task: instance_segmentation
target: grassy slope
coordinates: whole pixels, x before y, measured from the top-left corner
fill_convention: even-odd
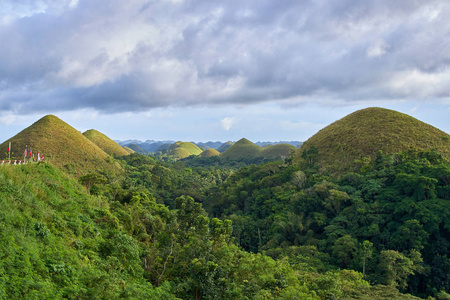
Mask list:
[[[97,146],[108,154],[112,156],[119,156],[128,155],[129,153],[123,148],[118,144],[108,137],[102,133],[96,130],[92,129],[91,129],[87,131],[82,134],[97,145]]]
[[[135,153],[135,151],[128,147],[124,146],[123,145],[123,149],[126,151],[128,152],[126,153],[132,154],[130,153]]]
[[[364,157],[375,158],[379,150],[389,153],[407,150],[411,147],[421,150],[436,149],[450,159],[450,135],[432,126],[405,114],[382,108],[367,108],[353,113],[339,120],[324,128],[305,142],[297,152],[297,157],[312,146],[316,147],[319,152],[319,160],[321,167],[332,166],[327,170],[336,171],[351,169],[354,160]]]
[[[264,158],[270,159],[274,159],[278,157],[286,158],[296,151],[298,149],[294,146],[289,144],[285,144],[281,143],[282,144],[271,145],[264,147],[263,148],[261,154]]]
[[[180,159],[185,158],[191,155],[198,155],[202,153],[203,152],[199,147],[194,144],[190,142],[184,142],[178,141],[170,146],[166,152],[166,156],[167,155],[176,159]]]
[[[37,155],[38,151],[45,156],[45,160],[50,162],[56,166],[64,168],[71,173],[77,176],[92,172],[99,170],[116,173],[121,172],[120,165],[112,161],[109,155],[75,129],[55,116],[51,115],[47,115],[5,142],[0,145],[0,157],[4,159],[7,155],[7,150],[8,144],[11,140],[13,156],[19,159],[23,159],[23,153],[25,146],[32,147],[33,153]]]
[[[202,157],[206,157],[219,156],[220,154],[220,152],[214,149],[210,148],[211,149],[208,149],[204,151],[199,155]]]
[[[259,146],[244,138],[242,138],[223,152],[220,156],[222,158],[238,159],[243,158],[253,158],[258,157],[261,155],[262,147]]]
[[[221,154],[222,153],[228,149],[229,147],[233,145],[233,142],[229,141],[230,142],[226,142],[222,144],[222,145],[217,148],[217,152],[218,150]]]
[[[128,148],[134,151],[134,152],[141,153],[145,153],[145,150],[140,147],[140,146],[134,143],[127,145],[127,149]]]

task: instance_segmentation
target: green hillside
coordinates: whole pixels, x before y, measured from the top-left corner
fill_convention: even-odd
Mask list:
[[[126,155],[130,154],[126,151],[126,150],[114,141],[102,133],[96,130],[92,129],[91,129],[87,131],[82,134],[86,137],[108,154],[114,157]]]
[[[230,159],[253,158],[259,157],[261,155],[262,147],[259,146],[244,138],[242,138],[227,149],[220,155],[221,158]]]
[[[436,149],[443,154],[446,158],[450,159],[450,135],[430,125],[420,121],[410,116],[396,111],[380,108],[367,108],[353,113],[339,120],[324,128],[305,142],[297,152],[297,158],[301,157],[306,158],[313,164],[315,160],[321,169],[336,172],[348,170],[360,166],[354,162],[358,160],[374,161],[380,150],[384,153],[393,153],[407,150],[412,148],[419,150],[429,150]]]
[[[220,152],[214,149],[210,148],[211,149],[208,149],[204,151],[199,155],[202,157],[206,157],[219,156],[220,154]]]
[[[263,147],[262,151],[261,152],[261,156],[262,156],[267,159],[273,159],[280,158],[284,159],[296,152],[297,148],[295,146],[288,144],[284,144],[283,143],[279,144],[271,145]]]
[[[23,159],[25,146],[31,147],[36,158],[38,151],[45,157],[45,161],[47,161],[58,167],[62,168],[71,173],[78,176],[88,173],[102,170],[109,172],[117,173],[122,171],[120,165],[114,162],[109,155],[75,129],[55,116],[51,115],[47,115],[0,145],[0,158],[5,159],[7,155],[7,151],[8,143],[11,142],[12,148],[12,157],[19,159]]]
[[[203,152],[199,147],[194,144],[190,142],[186,142],[178,141],[170,146],[165,152],[165,155],[176,159],[180,159],[185,158],[192,155],[198,155],[202,153]]]
[[[126,146],[123,146],[123,148],[126,152],[127,150],[127,153],[132,154],[130,153],[134,153],[137,151],[135,151],[130,148]]]
[[[221,154],[222,153],[228,149],[232,144],[233,146],[233,142],[229,141],[222,144],[222,145],[217,148],[217,152],[218,150]]]
[[[145,151],[144,149],[143,149],[138,145],[134,143],[127,145],[127,149],[128,148],[134,151],[134,152],[141,153],[141,154],[146,152]]]

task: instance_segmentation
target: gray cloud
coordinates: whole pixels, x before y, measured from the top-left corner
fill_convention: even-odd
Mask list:
[[[252,1],[178,0],[140,1],[101,0],[57,1],[2,1],[0,12],[0,109],[17,113],[27,113],[52,109],[67,110],[82,108],[92,108],[103,112],[136,111],[173,105],[184,106],[201,104],[248,103],[267,101],[295,104],[307,101],[348,103],[392,99],[447,99],[450,86],[450,23],[450,4],[439,0],[421,1],[391,0],[381,1],[290,1],[257,0]]]

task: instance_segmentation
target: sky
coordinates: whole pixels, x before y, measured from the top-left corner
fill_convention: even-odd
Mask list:
[[[243,137],[253,141],[304,141],[324,127],[356,110],[374,106],[399,110],[450,134],[450,1],[434,0],[225,0],[0,0],[0,141],[5,141],[47,114],[54,114],[81,132],[93,128],[117,140],[235,141]]]

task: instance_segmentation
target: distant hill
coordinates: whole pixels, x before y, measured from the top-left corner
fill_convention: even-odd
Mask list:
[[[121,172],[121,168],[119,164],[111,161],[111,157],[77,130],[55,116],[51,115],[47,115],[6,141],[0,145],[0,158],[5,159],[7,154],[6,149],[11,141],[13,156],[18,159],[23,159],[25,146],[27,145],[29,150],[31,147],[35,155],[38,151],[45,157],[45,161],[49,161],[54,165],[64,169],[77,176],[92,172],[96,172],[99,170],[115,172]]]
[[[223,143],[218,141],[214,142],[210,141],[205,143],[203,142],[199,142],[195,143],[197,146],[205,149],[211,149],[209,148],[215,149],[217,150]]]
[[[442,153],[446,158],[450,159],[450,135],[432,126],[405,114],[392,110],[381,108],[367,108],[355,112],[339,120],[324,128],[305,142],[297,152],[297,158],[310,149],[317,150],[316,159],[322,169],[326,169],[333,172],[351,169],[354,165],[355,160],[365,157],[374,160],[379,150],[385,153],[399,152],[413,148],[419,150],[429,150],[436,149]]]
[[[115,157],[121,156],[130,154],[127,151],[117,143],[102,133],[96,130],[92,129],[89,130],[83,133],[84,136],[90,140],[100,148],[108,154]]]
[[[258,157],[261,155],[262,147],[255,144],[248,140],[244,138],[243,138],[238,141],[232,145],[222,153],[220,157],[223,158],[235,159],[248,158],[253,158]]]
[[[129,154],[134,153],[136,152],[130,148],[126,146],[123,146],[123,147]]]
[[[185,158],[191,155],[198,155],[203,152],[199,147],[194,144],[190,142],[186,142],[178,141],[170,146],[164,153],[164,154],[168,156],[176,159],[180,159]]]
[[[134,143],[132,143],[125,146],[127,147],[138,153],[141,153],[142,154],[146,152],[144,149],[143,149],[138,145]]]
[[[225,152],[228,148],[234,144],[233,142],[229,141],[224,143],[215,150],[219,151],[221,153]]]
[[[269,145],[262,148],[260,155],[265,158],[268,159],[274,159],[279,158],[283,159],[286,158],[296,152],[297,148],[295,146],[288,144],[276,144],[272,145]]]
[[[259,141],[254,144],[264,147],[271,145],[282,144],[288,144],[293,146],[297,148],[301,146],[302,144],[302,142],[298,141],[286,141],[268,142],[270,141],[263,142]]]
[[[200,154],[201,157],[206,157],[219,156],[220,154],[221,153],[216,150],[211,148],[206,150],[201,153]]]

